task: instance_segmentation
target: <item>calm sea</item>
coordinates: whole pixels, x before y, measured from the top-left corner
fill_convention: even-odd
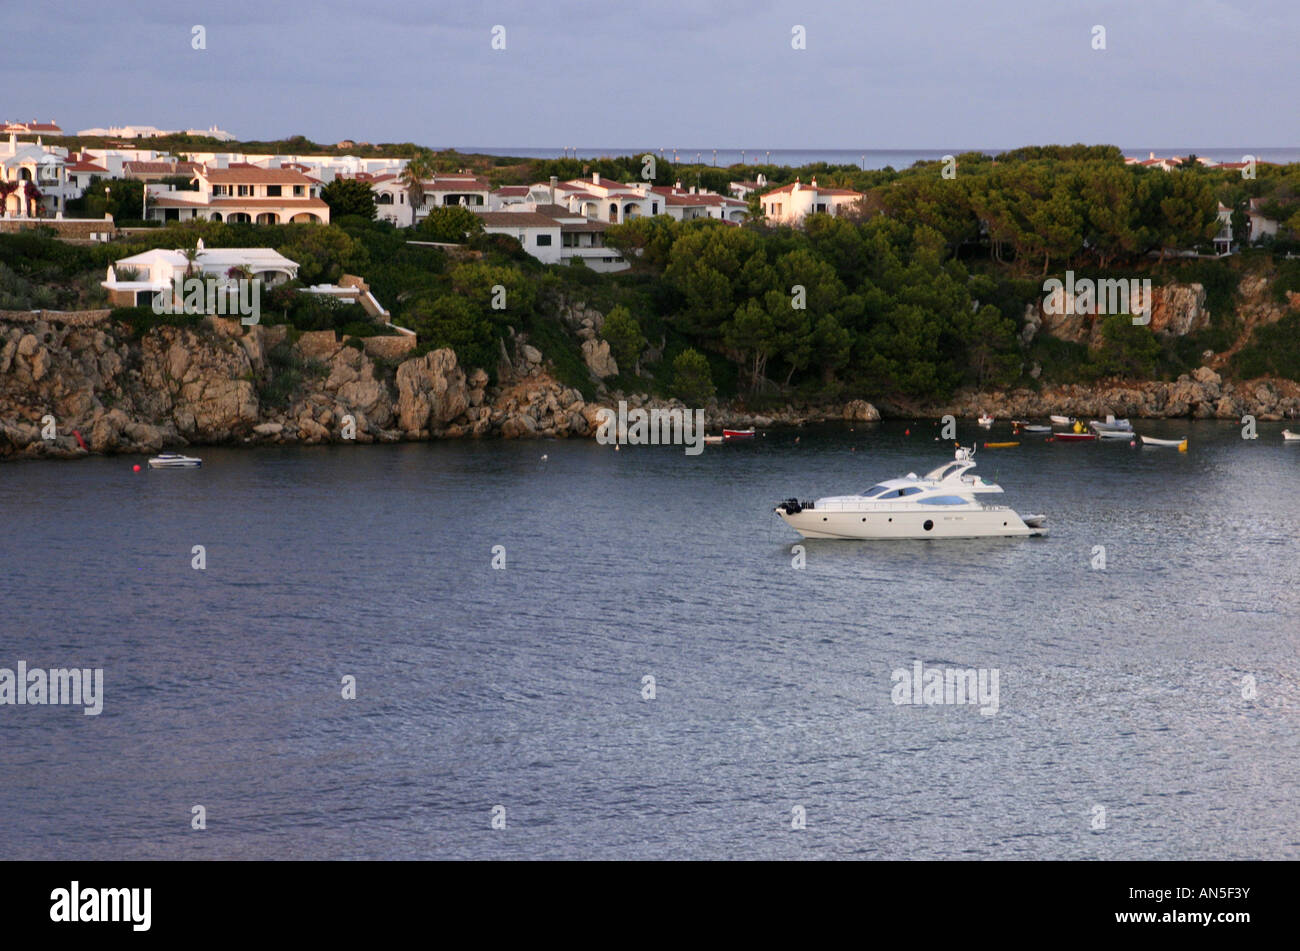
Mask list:
[[[879,478],[926,471],[950,458],[929,421],[774,431],[750,446],[712,447],[694,458],[673,447],[613,450],[588,442],[465,442],[336,448],[202,449],[202,470],[133,473],[131,458],[0,465],[1,667],[103,667],[105,700],[97,718],[70,707],[0,706],[0,858],[1300,858],[1300,529],[1300,445],[1284,446],[1274,423],[1251,443],[1226,423],[1165,421],[1139,427],[1153,435],[1191,435],[1189,453],[1106,444],[1030,444],[978,453],[978,472],[1001,483],[1015,509],[1049,514],[1048,538],[941,542],[804,542],[805,568],[791,567],[796,536],[771,513],[777,499],[863,490]],[[998,672],[999,710],[893,704],[891,673],[933,667]],[[963,427],[962,440],[1011,438]],[[190,828],[194,806],[205,807],[207,830]],[[355,676],[356,700],[341,697],[343,678]],[[191,567],[202,544],[207,568]]]
[[[570,157],[585,159],[650,154],[683,163],[697,162],[725,167],[735,164],[772,164],[796,167],[822,162],[834,165],[852,165],[862,169],[907,168],[919,161],[936,161],[947,155],[976,150],[995,156],[1007,150],[975,147],[939,149],[739,149],[685,148],[677,149],[654,146],[642,148],[587,148],[553,149],[464,147],[459,150],[467,153],[548,159]],[[1279,163],[1300,162],[1300,147],[1268,148],[1244,147],[1240,148],[1146,147],[1123,148],[1124,155],[1145,158],[1152,153],[1159,157],[1194,154],[1222,162],[1239,162],[1248,153],[1260,161]]]

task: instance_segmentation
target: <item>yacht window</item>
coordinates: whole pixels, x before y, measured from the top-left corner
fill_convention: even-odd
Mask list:
[[[887,486],[883,485],[877,485],[862,493],[863,496],[867,498],[875,498],[887,491]]]
[[[939,505],[956,505],[967,504],[969,501],[958,496],[950,495],[948,496],[940,496],[919,500],[918,504]]]
[[[892,498],[895,497],[901,497],[919,493],[923,490],[918,487],[903,487],[889,493],[884,497]]]

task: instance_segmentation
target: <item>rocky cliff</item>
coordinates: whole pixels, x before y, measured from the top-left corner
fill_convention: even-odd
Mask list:
[[[52,321],[0,322],[0,456],[74,456],[87,452],[150,452],[193,444],[390,442],[470,435],[533,436],[588,435],[594,414],[577,391],[555,382],[538,359],[507,362],[500,385],[491,386],[484,370],[464,373],[451,349],[438,350],[397,363],[374,359],[355,347],[339,344],[333,332],[305,333],[291,342],[288,327],[243,327],[236,321],[211,318],[197,328],[160,326],[134,340],[125,325],[69,326]]]

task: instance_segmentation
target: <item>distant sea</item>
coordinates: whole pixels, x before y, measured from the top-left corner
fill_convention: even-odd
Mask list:
[[[820,162],[836,165],[853,165],[862,169],[907,168],[919,161],[936,161],[946,155],[974,151],[997,155],[1008,150],[971,147],[939,149],[719,149],[699,148],[622,147],[618,148],[492,148],[459,146],[460,152],[545,159],[569,157],[592,159],[620,156],[651,154],[684,163],[698,162],[725,167],[735,164],[770,164],[798,167]],[[1123,149],[1125,155],[1145,158],[1152,152],[1158,157],[1195,154],[1221,162],[1242,160],[1243,155],[1252,154],[1260,161],[1276,163],[1300,162],[1300,147],[1265,148],[1237,147],[1230,148],[1158,147],[1143,146]]]

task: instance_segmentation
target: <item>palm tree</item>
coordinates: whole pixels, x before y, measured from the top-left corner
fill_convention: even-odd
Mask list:
[[[193,277],[197,270],[197,262],[200,251],[196,248],[185,248],[181,252],[187,263],[184,275],[186,279]]]
[[[428,149],[422,149],[414,157],[409,160],[402,173],[401,180],[407,189],[413,215],[423,201],[423,182],[434,176],[436,169],[433,155]]]

